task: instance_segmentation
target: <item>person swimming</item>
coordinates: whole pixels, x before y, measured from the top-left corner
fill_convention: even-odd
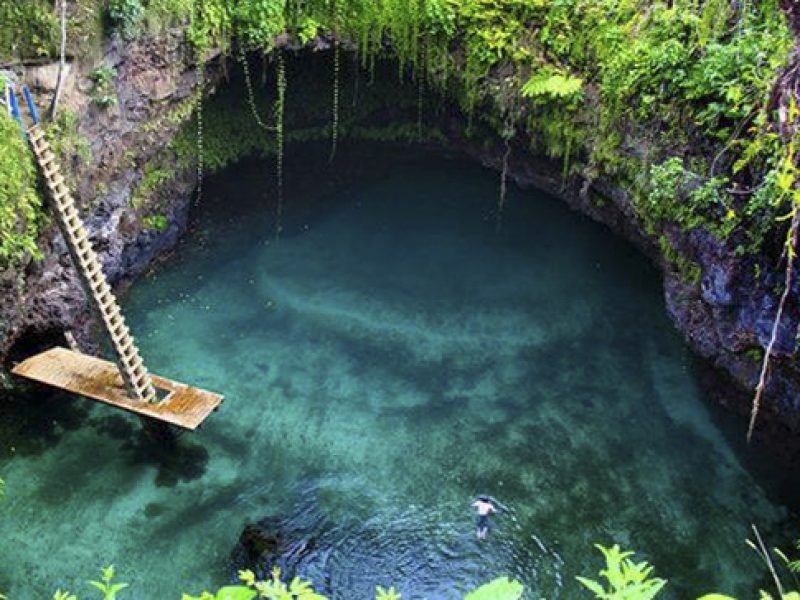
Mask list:
[[[489,528],[489,516],[497,512],[497,511],[491,499],[487,496],[481,495],[470,505],[477,510],[477,539],[481,540],[485,540],[487,536]]]

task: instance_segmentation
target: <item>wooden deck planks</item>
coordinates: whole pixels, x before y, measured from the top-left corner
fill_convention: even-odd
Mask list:
[[[158,403],[145,403],[129,397],[118,368],[114,363],[60,347],[56,347],[27,359],[15,367],[12,372],[17,375],[56,387],[141,415],[156,419],[189,430],[194,430],[224,401],[221,395],[153,375],[151,380],[157,389],[168,392],[166,397]]]

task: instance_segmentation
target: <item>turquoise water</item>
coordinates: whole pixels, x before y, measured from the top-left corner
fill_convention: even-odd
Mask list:
[[[226,394],[226,402],[199,432],[182,436],[178,452],[159,453],[140,436],[136,420],[85,401],[60,401],[80,418],[58,422],[37,453],[18,455],[0,465],[10,495],[0,509],[0,587],[14,600],[44,598],[57,587],[86,592],[85,582],[101,564],[115,563],[120,579],[134,586],[121,598],[168,599],[228,581],[230,554],[245,523],[269,517],[280,534],[310,542],[297,568],[337,599],[366,597],[375,585],[395,585],[409,598],[454,598],[457,592],[503,574],[521,579],[535,598],[582,598],[573,575],[595,573],[601,565],[594,541],[636,549],[671,581],[665,598],[715,591],[750,595],[764,572],[743,542],[753,521],[775,542],[788,513],[742,465],[714,409],[703,403],[687,352],[665,316],[657,274],[634,250],[541,192],[511,189],[500,232],[496,232],[497,175],[454,160],[427,158],[412,160],[367,149],[336,175],[311,163],[290,176],[284,234],[276,244],[264,163],[245,163],[210,181],[190,231],[172,259],[134,285],[124,304],[152,371]],[[506,507],[484,543],[477,542],[469,502],[477,493],[491,494]]]

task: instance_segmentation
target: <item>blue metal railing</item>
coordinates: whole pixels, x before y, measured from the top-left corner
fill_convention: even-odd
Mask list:
[[[18,122],[23,138],[27,140],[27,135],[25,126],[19,101],[14,84],[7,82],[5,83],[8,94],[9,108],[10,115]],[[39,125],[39,115],[32,96],[27,86],[23,86],[22,90],[27,106],[28,111],[30,118],[34,125]]]
[[[30,116],[35,126],[39,124],[39,116],[34,102],[31,94],[27,86],[23,86],[23,94],[25,98]]]

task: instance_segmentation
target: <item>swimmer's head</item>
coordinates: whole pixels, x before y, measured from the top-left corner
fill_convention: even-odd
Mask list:
[[[479,495],[477,498],[478,501],[489,503],[491,502],[491,499],[487,496],[483,495]]]

